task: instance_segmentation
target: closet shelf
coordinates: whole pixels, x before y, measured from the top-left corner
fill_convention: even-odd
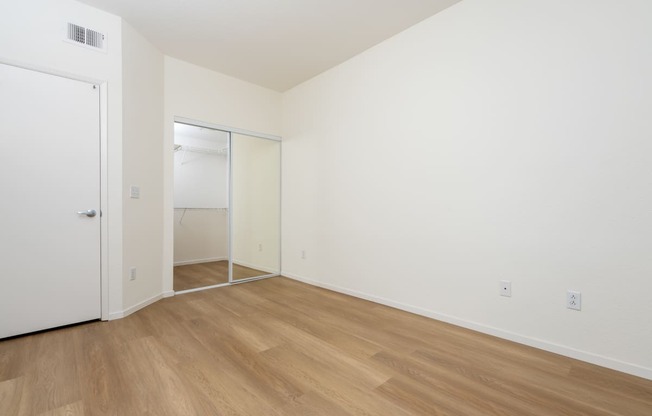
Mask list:
[[[179,224],[182,224],[182,222],[188,210],[195,211],[203,210],[208,211],[219,211],[228,212],[228,208],[224,207],[225,208],[202,208],[188,207],[184,207],[180,208],[176,207],[173,209],[178,210],[182,210],[181,216],[179,220]]]
[[[174,144],[174,152],[180,151],[197,153],[210,154],[215,154],[224,155],[228,154],[228,147],[223,147],[218,149],[212,148],[192,146],[186,145]]]

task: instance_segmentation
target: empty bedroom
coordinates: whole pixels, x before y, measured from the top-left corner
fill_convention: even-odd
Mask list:
[[[0,415],[241,415],[246,416],[379,415],[652,416],[652,206],[652,2],[645,0],[141,0],[2,0],[0,8]]]

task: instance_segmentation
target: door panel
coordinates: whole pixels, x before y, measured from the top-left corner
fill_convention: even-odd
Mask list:
[[[91,84],[0,64],[0,338],[73,323],[100,318],[101,308],[100,277],[100,147],[99,90]],[[93,209],[99,214],[93,217],[77,213]]]
[[[242,280],[248,278],[280,274],[280,142],[267,139],[233,133],[232,138],[232,228],[232,272],[233,280]]]

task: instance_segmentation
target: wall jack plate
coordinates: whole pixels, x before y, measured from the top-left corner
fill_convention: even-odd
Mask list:
[[[566,305],[568,309],[579,310],[577,311],[581,310],[581,292],[569,290],[567,292],[567,296]]]
[[[500,295],[503,296],[507,297],[511,297],[511,281],[504,280],[500,280]]]

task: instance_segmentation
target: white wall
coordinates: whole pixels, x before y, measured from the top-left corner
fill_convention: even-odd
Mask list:
[[[228,155],[180,150],[174,153],[174,208],[228,208]],[[176,137],[175,145],[183,141]]]
[[[652,3],[648,1],[566,1],[466,0],[284,94],[283,215],[283,273],[614,368],[652,378],[652,301],[652,264],[649,252],[652,245],[652,125],[648,110],[652,107]],[[565,309],[565,292],[570,288],[583,293],[583,311]],[[513,297],[498,296],[498,280],[513,281]]]
[[[163,263],[163,291],[172,290],[173,278],[173,229],[174,225],[173,202],[173,154],[174,116],[182,117],[214,124],[270,134],[280,134],[281,93],[261,87],[169,57],[165,57],[164,88],[165,93],[164,146],[165,151],[164,158],[164,211],[165,217]]]
[[[105,168],[107,173],[108,208],[103,218],[105,226],[103,233],[108,233],[108,264],[103,277],[109,281],[108,312],[113,313],[122,310],[123,297],[122,292],[122,109],[122,61],[121,18],[70,0],[24,0],[0,2],[0,61],[16,63],[46,71],[62,73],[78,78],[91,79],[97,82],[106,82],[106,99],[104,103],[107,113],[102,117],[109,135],[106,141],[108,164]],[[63,41],[67,22],[77,23],[105,33],[108,44],[107,53],[86,49]]]
[[[202,209],[196,210],[174,209],[174,265],[192,264],[224,260],[228,260],[228,211],[224,209]]]
[[[174,152],[174,265],[191,264],[228,259],[228,152],[221,153],[207,153],[183,150]],[[185,136],[176,131],[174,137],[174,145],[189,145],[191,149],[207,150],[215,152],[228,147],[228,133],[218,131],[214,131],[214,140],[206,140]]]
[[[122,30],[123,44],[123,185],[124,194],[123,235],[123,268],[124,310],[146,303],[151,299],[155,299],[162,294],[163,205],[163,55],[127,23],[123,22]],[[136,199],[130,198],[129,191],[131,185],[140,186],[140,198]],[[132,282],[129,278],[130,267],[136,267],[137,277]]]

